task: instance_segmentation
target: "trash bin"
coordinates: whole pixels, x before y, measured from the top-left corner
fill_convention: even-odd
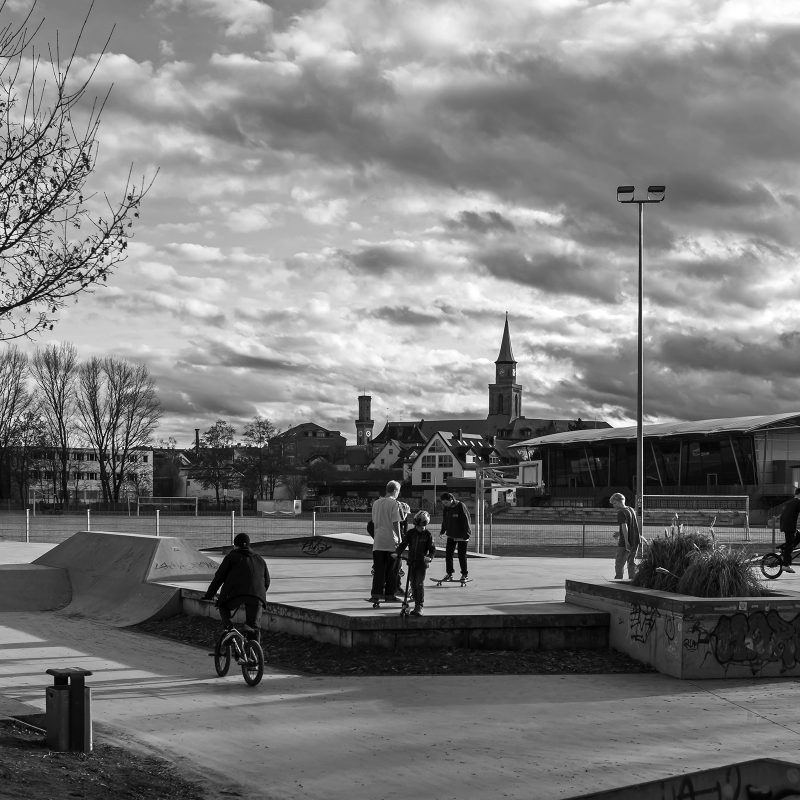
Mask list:
[[[75,668],[49,669],[46,672],[54,677],[54,685],[46,688],[46,740],[49,748],[59,751],[74,751],[91,752],[93,744],[92,739],[91,710],[91,689],[85,685],[85,677],[91,675],[91,671]]]

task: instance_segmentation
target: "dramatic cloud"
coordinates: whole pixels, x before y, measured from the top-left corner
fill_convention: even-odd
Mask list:
[[[616,185],[666,183],[666,200],[644,210],[645,408],[651,421],[797,410],[800,388],[793,357],[798,341],[796,270],[800,248],[800,104],[800,13],[791,1],[762,4],[636,0],[624,3],[457,0],[293,0],[276,5],[255,0],[110,0],[96,6],[74,66],[75,78],[89,75],[112,24],[115,35],[93,78],[95,93],[114,87],[102,119],[96,192],[115,194],[133,162],[135,175],[161,170],[136,227],[130,259],[103,288],[66,309],[52,339],[73,341],[85,356],[108,352],[139,358],[152,368],[166,412],[161,432],[187,443],[221,416],[238,426],[259,412],[283,427],[312,419],[353,437],[358,393],[372,393],[375,420],[483,415],[507,311],[526,416],[602,418],[617,425],[635,417],[638,272],[637,207],[616,203]],[[40,0],[36,9],[48,17],[42,35],[73,39],[86,5],[79,0]],[[13,1],[2,14],[19,20],[23,5]]]

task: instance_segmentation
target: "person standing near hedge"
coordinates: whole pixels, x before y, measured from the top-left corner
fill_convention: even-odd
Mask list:
[[[798,516],[800,516],[800,488],[795,489],[794,497],[785,504],[781,512],[780,519],[780,529],[785,537],[785,544],[781,547],[783,554],[783,568],[785,572],[794,573],[792,566],[792,552],[798,539],[797,534],[797,528]]]
[[[640,540],[640,532],[637,518],[634,510],[626,505],[626,501],[623,493],[614,493],[609,499],[611,506],[617,509],[617,515],[618,531],[614,534],[618,536],[618,544],[615,559],[615,579],[619,580],[624,578],[624,568],[627,563],[628,578],[633,579],[635,571],[634,559]]]

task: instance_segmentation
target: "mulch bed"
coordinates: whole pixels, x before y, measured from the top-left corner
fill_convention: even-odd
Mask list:
[[[394,651],[375,648],[352,650],[285,633],[263,631],[262,641],[268,665],[293,673],[336,676],[349,675],[371,676],[401,674],[408,675],[573,674],[649,673],[656,670],[612,649],[589,650],[517,651],[472,650],[460,648],[422,649]],[[166,619],[146,621],[133,629],[205,648],[210,653],[220,632],[220,623],[210,618],[178,615]]]

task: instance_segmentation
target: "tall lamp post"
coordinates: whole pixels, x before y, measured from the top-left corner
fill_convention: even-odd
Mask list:
[[[644,530],[644,464],[643,429],[643,256],[643,213],[644,205],[650,203],[659,203],[664,200],[666,187],[662,185],[652,185],[647,187],[646,197],[635,197],[636,191],[634,186],[627,185],[617,187],[617,201],[621,203],[636,203],[638,207],[638,320],[637,347],[638,368],[637,385],[637,442],[636,465],[636,503],[638,511],[640,532]]]

